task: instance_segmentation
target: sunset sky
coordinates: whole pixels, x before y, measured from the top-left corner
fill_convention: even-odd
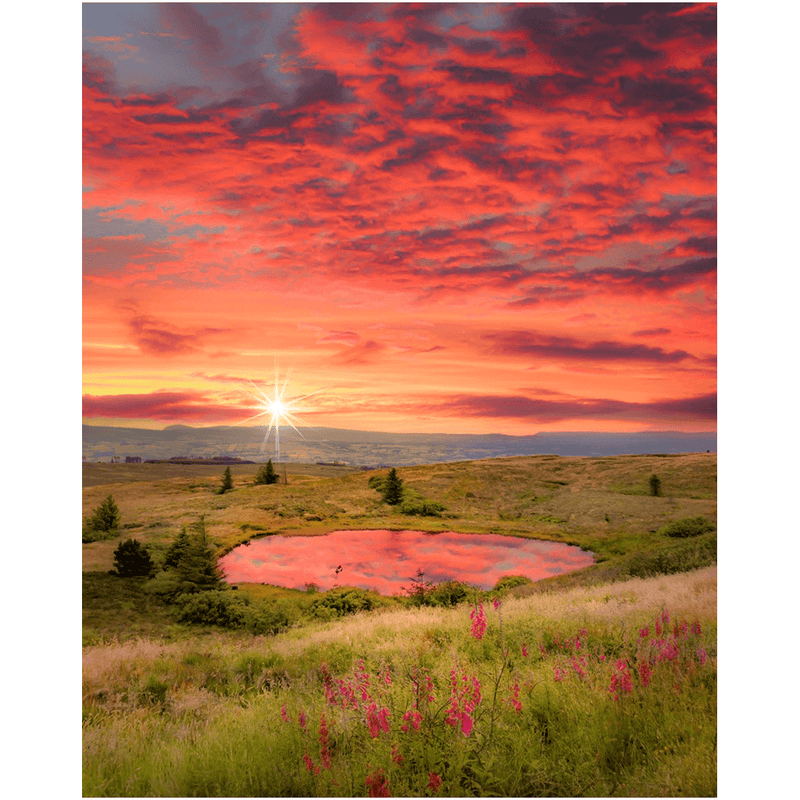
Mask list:
[[[541,431],[716,430],[716,6],[707,4],[100,4],[83,4],[83,422],[134,426],[234,424],[253,416],[252,384],[274,384],[275,363],[291,397],[321,390],[300,407],[299,424],[385,431],[532,434]]]

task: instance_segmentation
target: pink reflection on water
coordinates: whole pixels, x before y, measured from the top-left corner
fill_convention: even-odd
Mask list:
[[[453,579],[489,590],[504,574],[522,574],[535,581],[553,575],[571,571],[594,563],[592,554],[577,547],[552,542],[489,534],[425,533],[417,531],[362,530],[358,531],[338,531],[319,536],[273,536],[257,539],[236,548],[219,560],[229,582],[267,583],[302,590],[307,583],[315,583],[324,591],[338,584],[376,590],[383,595],[400,594],[403,587],[409,587],[418,569],[425,573],[425,579],[436,583]]]

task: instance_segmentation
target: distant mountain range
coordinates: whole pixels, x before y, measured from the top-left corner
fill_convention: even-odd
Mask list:
[[[622,433],[590,432],[563,432],[516,436],[497,434],[443,434],[368,432],[333,428],[299,428],[301,436],[290,427],[280,427],[281,459],[290,463],[339,462],[361,466],[403,466],[508,456],[550,454],[569,456],[605,456],[629,454],[666,454],[717,451],[717,433],[691,433],[668,431]],[[172,457],[205,458],[228,456],[259,461],[275,458],[273,434],[262,451],[265,434],[264,427],[221,426],[198,428],[182,425],[172,425],[161,430],[83,425],[83,456],[86,461],[108,461],[115,457],[124,462],[126,456],[148,459],[167,459]]]

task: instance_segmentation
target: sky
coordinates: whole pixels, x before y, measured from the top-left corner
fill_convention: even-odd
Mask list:
[[[716,430],[716,204],[717,8],[712,4],[98,4],[83,4],[83,422],[135,426],[254,424],[256,386],[272,394],[276,371],[288,397],[311,396],[296,404],[298,424],[384,431],[533,434],[542,431]]]

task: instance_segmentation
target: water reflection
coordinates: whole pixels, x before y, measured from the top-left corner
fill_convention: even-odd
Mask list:
[[[338,531],[320,536],[274,536],[257,539],[236,548],[219,561],[229,582],[267,583],[302,590],[307,583],[315,583],[324,591],[337,584],[373,589],[385,595],[401,594],[419,568],[425,573],[425,579],[435,583],[453,579],[489,590],[505,574],[522,574],[534,580],[578,569],[593,563],[592,553],[565,544],[489,534],[425,533],[417,531],[360,530],[356,531]]]

